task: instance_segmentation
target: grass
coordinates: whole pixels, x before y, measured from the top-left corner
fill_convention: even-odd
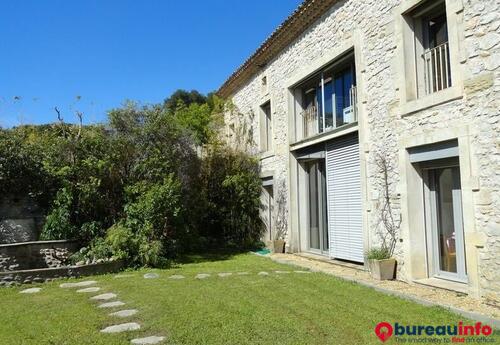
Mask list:
[[[62,280],[42,285],[41,293],[30,295],[18,294],[23,287],[0,289],[0,344],[93,344],[128,344],[133,337],[153,335],[167,335],[166,344],[380,344],[373,331],[376,324],[382,321],[421,325],[455,324],[463,318],[438,307],[430,308],[380,293],[368,288],[318,273],[304,274],[280,274],[272,273],[268,276],[257,276],[259,271],[292,270],[297,268],[275,263],[268,259],[249,254],[221,257],[192,257],[188,261],[168,270],[142,270],[123,272],[131,277],[118,279],[113,275],[95,276],[102,292],[115,292],[122,301],[127,302],[126,308],[137,308],[139,313],[125,321],[107,316],[110,311],[96,308],[97,303],[89,300],[90,295],[77,293],[72,289],[58,288]],[[120,322],[136,321],[142,325],[141,330],[125,334],[101,334],[99,329]],[[251,273],[222,278],[215,276],[202,280],[193,279],[197,273],[244,272]],[[147,272],[160,273],[159,279],[145,279],[141,276]],[[172,273],[187,276],[182,280],[167,279]],[[392,339],[385,344],[396,342]]]

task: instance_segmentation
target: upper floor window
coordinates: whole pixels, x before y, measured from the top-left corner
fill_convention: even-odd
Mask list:
[[[337,128],[357,121],[356,100],[356,88],[354,62],[354,58],[351,53],[349,56],[334,64],[327,67],[309,79],[298,85],[294,92],[296,99],[297,112],[296,113],[296,127],[302,132],[299,137],[305,138]]]
[[[272,123],[271,102],[269,101],[261,105],[260,109],[261,115],[260,114],[261,122],[260,120],[261,125],[260,146],[262,152],[266,152],[272,150]]]
[[[416,94],[418,98],[449,88],[452,84],[450,56],[450,50],[448,38],[448,31],[445,1],[431,1],[425,2],[412,11],[407,15],[412,24],[414,34],[416,73],[416,82],[417,87]]]

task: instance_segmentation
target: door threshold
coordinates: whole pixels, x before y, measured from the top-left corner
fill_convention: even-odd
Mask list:
[[[431,287],[443,289],[450,291],[458,292],[464,294],[469,294],[469,287],[467,283],[458,282],[434,277],[430,278],[426,278],[413,280],[414,283]]]
[[[294,256],[295,255],[309,259],[314,260],[345,267],[354,269],[362,271],[366,271],[366,270],[363,263],[357,263],[345,261],[340,260],[332,259],[326,254],[322,254],[307,252],[300,252],[298,253],[294,253]]]

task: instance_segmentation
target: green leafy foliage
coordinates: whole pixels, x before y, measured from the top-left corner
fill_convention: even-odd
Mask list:
[[[127,101],[122,107],[109,111],[107,125],[82,126],[62,123],[39,126],[23,126],[7,130],[0,130],[0,193],[29,195],[36,199],[47,214],[40,239],[77,239],[83,248],[73,260],[121,259],[134,266],[166,266],[172,257],[190,250],[230,246],[244,249],[257,241],[263,231],[259,216],[260,192],[259,166],[258,161],[241,152],[232,150],[217,142],[216,135],[225,103],[214,95],[204,96],[196,92],[177,91],[162,105],[141,106]]]
[[[371,248],[366,254],[367,259],[372,260],[383,260],[388,259],[392,256],[391,255],[390,251],[386,248]]]

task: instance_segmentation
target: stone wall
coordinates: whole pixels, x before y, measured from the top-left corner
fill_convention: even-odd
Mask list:
[[[4,244],[0,245],[0,272],[25,270],[28,269],[53,268],[61,267],[67,264],[69,256],[78,249],[78,244],[74,241],[59,240],[57,241],[39,241],[10,244]]]
[[[76,277],[103,274],[117,272],[124,268],[124,263],[121,261],[110,261],[112,262],[96,263],[80,266],[69,266],[50,268],[34,269],[6,272],[0,272],[0,286],[10,286],[22,284],[42,283],[54,280],[59,278]]]
[[[403,3],[399,0],[378,1],[374,0],[346,0],[334,5],[325,15],[307,29],[290,45],[264,67],[261,73],[253,77],[231,97],[236,111],[226,114],[226,140],[240,147],[238,130],[244,128],[250,139],[247,151],[261,156],[262,170],[273,171],[275,181],[286,181],[287,189],[291,138],[289,131],[289,94],[287,81],[298,72],[348,42],[355,42],[358,89],[360,143],[364,165],[365,188],[363,196],[370,244],[377,244],[376,228],[378,221],[376,211],[381,187],[375,166],[376,154],[382,152],[388,155],[394,170],[390,175],[396,217],[401,217],[404,228],[410,226],[400,213],[403,195],[416,192],[403,189],[404,163],[400,159],[405,141],[420,136],[436,137],[453,128],[465,128],[468,155],[467,164],[470,168],[470,179],[463,181],[474,202],[464,204],[464,212],[471,213],[470,232],[481,234],[485,239],[467,260],[477,264],[480,294],[498,299],[500,288],[500,219],[500,179],[498,175],[500,158],[500,68],[500,2],[493,0],[448,0],[446,5],[456,13],[457,44],[459,52],[457,71],[463,83],[458,83],[460,96],[437,105],[406,113],[402,111],[405,102],[403,98],[404,78],[400,70],[404,63],[398,9]],[[270,98],[272,105],[274,149],[270,154],[259,154],[259,124],[258,107]],[[399,279],[409,280],[411,276],[407,262],[409,247],[408,240],[403,230],[396,251]],[[267,77],[268,93],[262,91],[263,76]],[[292,233],[298,229],[289,229]]]
[[[0,244],[33,241],[37,240],[43,224],[44,217],[42,212],[35,201],[31,198],[27,196],[18,197],[14,196],[5,196],[0,199]]]

